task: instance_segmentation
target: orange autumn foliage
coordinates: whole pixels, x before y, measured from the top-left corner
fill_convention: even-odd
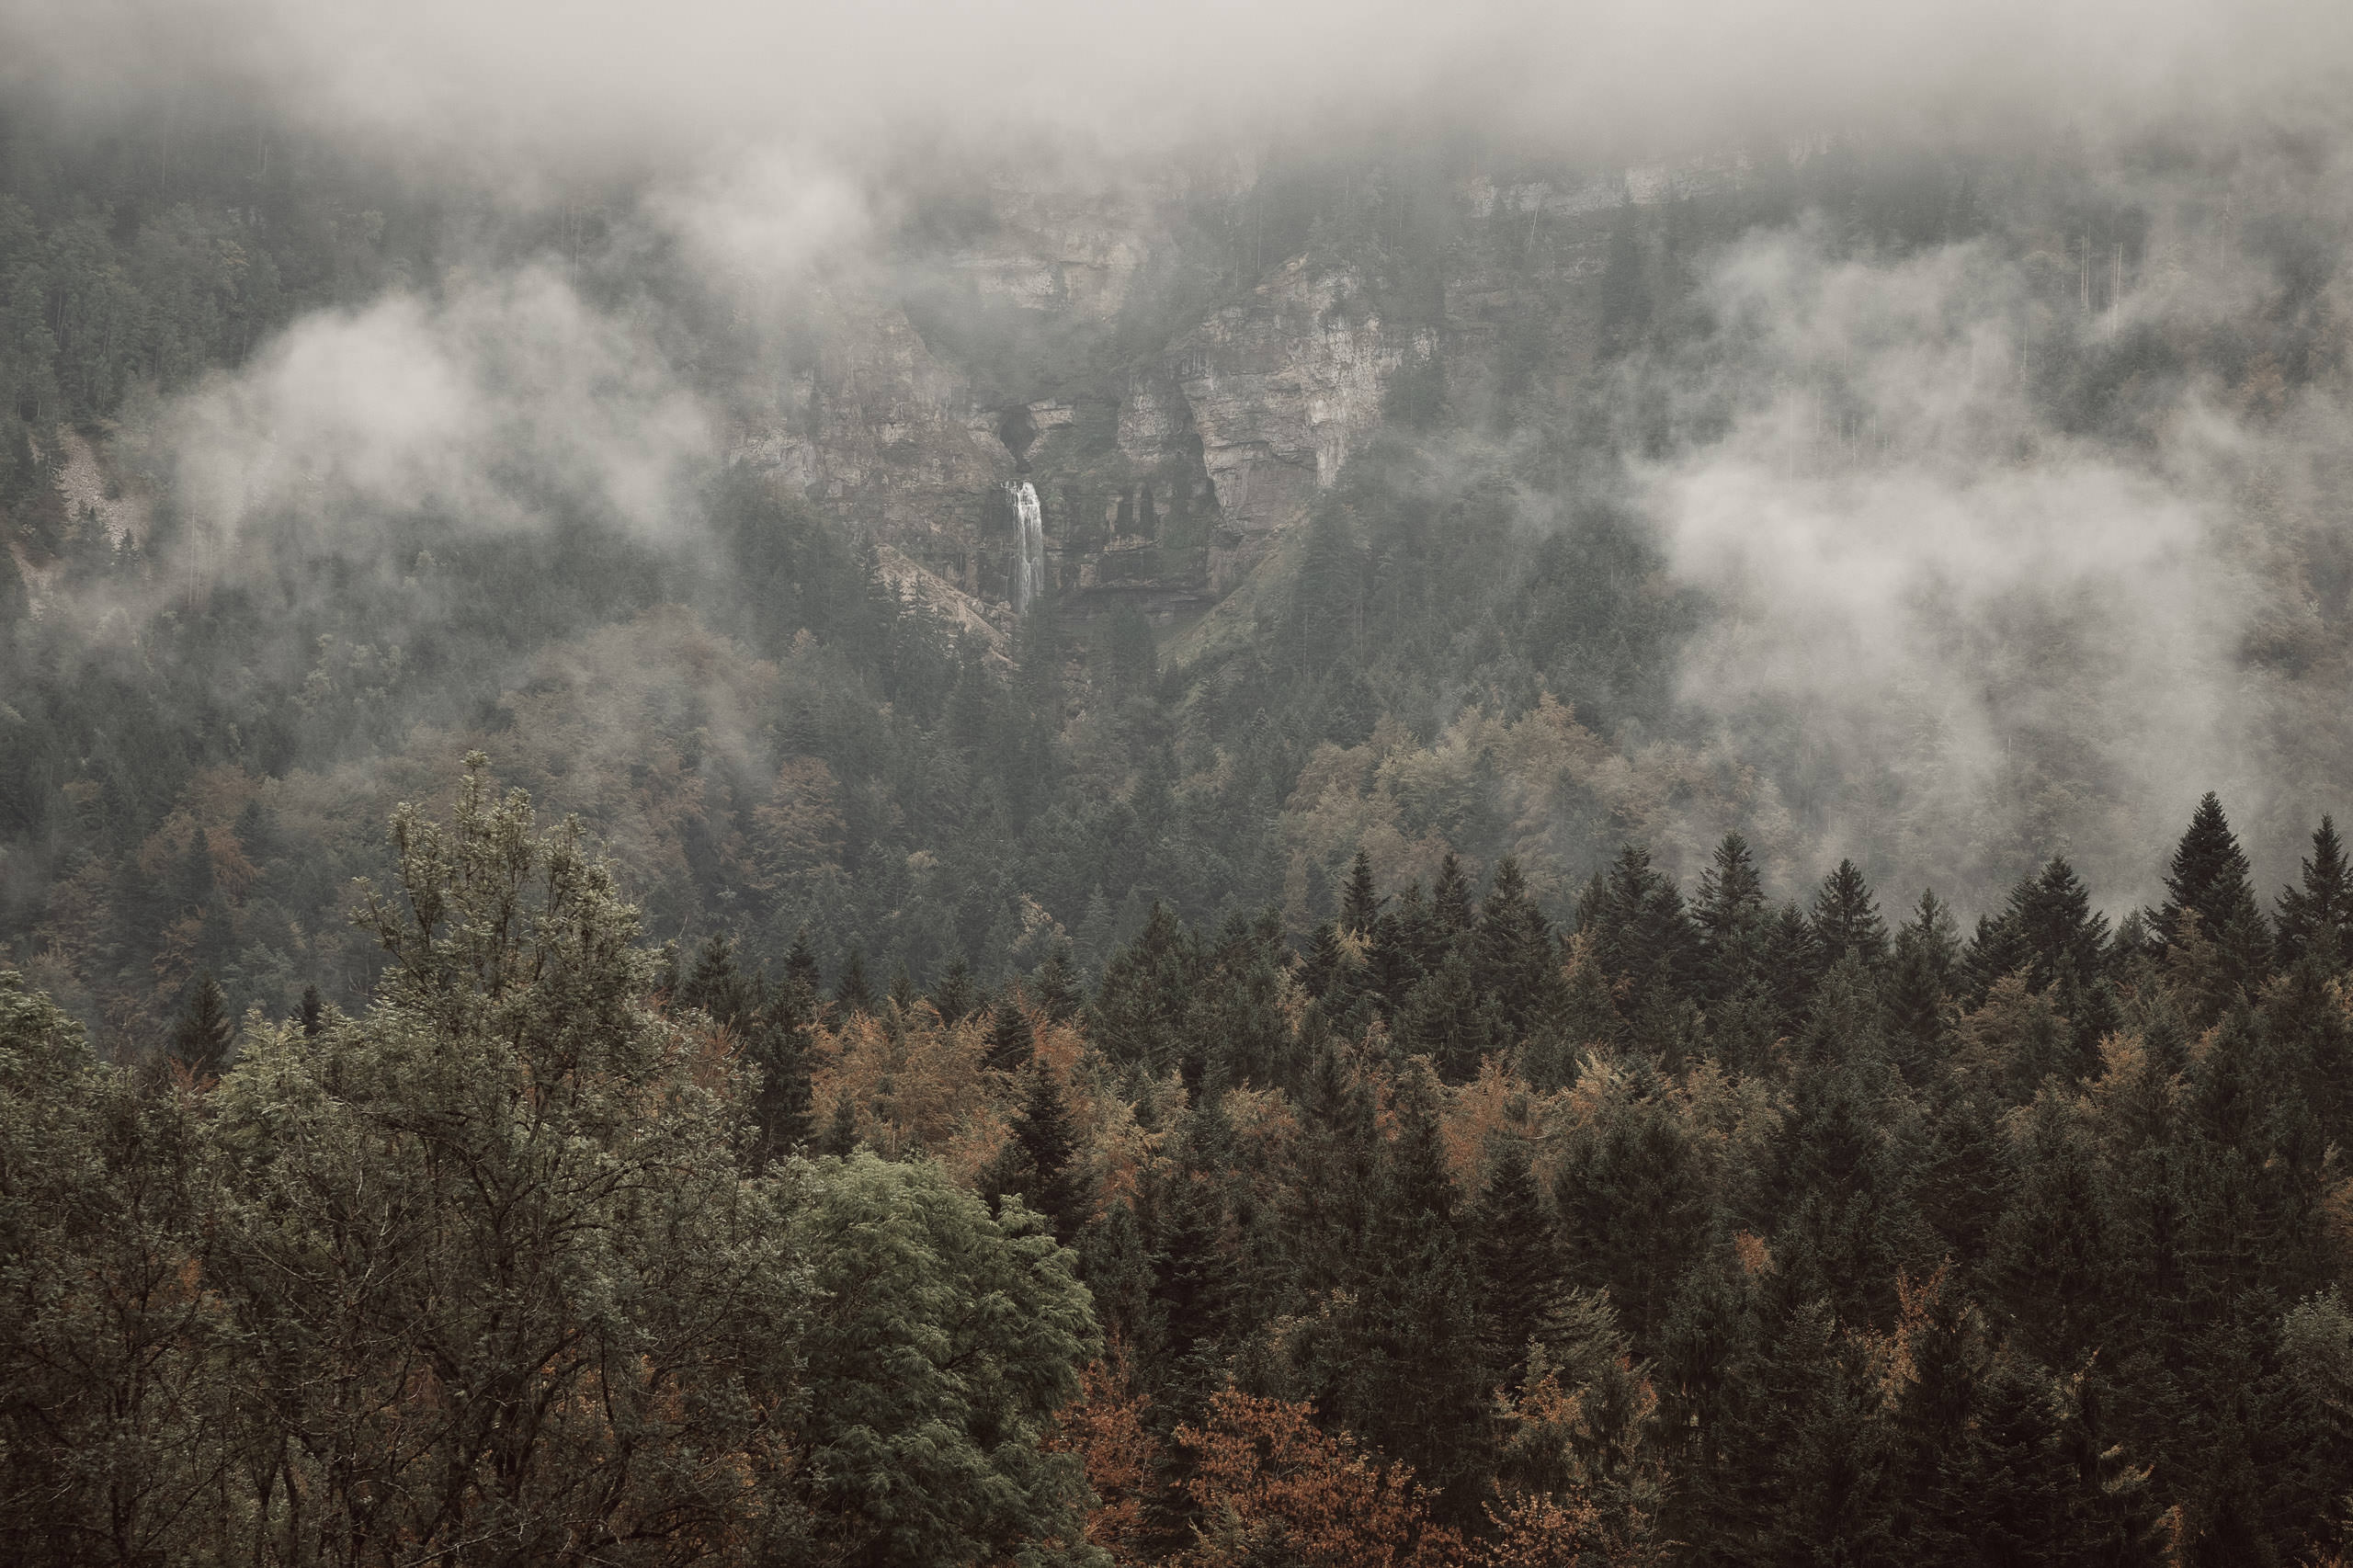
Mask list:
[[[1306,1568],[1453,1568],[1465,1561],[1465,1543],[1456,1531],[1430,1520],[1433,1494],[1415,1482],[1410,1467],[1384,1460],[1346,1432],[1327,1433],[1314,1426],[1313,1406],[1226,1392],[1212,1397],[1201,1427],[1181,1426],[1175,1436],[1196,1467],[1183,1488],[1203,1515],[1193,1547],[1177,1560],[1188,1568],[1231,1568],[1246,1562],[1285,1559]]]
[[[1139,1564],[1154,1559],[1145,1549],[1148,1507],[1163,1457],[1160,1444],[1142,1421],[1150,1401],[1131,1388],[1124,1357],[1115,1344],[1104,1358],[1090,1364],[1082,1375],[1080,1396],[1057,1415],[1057,1433],[1046,1445],[1053,1450],[1077,1453],[1085,1466],[1087,1483],[1097,1500],[1084,1527],[1086,1540],[1108,1553],[1116,1564]]]

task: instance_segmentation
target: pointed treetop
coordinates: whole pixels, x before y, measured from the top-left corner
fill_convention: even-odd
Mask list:
[[[2277,921],[2280,963],[2283,968],[2313,957],[2334,972],[2353,965],[2353,869],[2348,869],[2344,846],[2329,816],[2325,815],[2312,837],[2313,854],[2302,862],[2302,887],[2284,888],[2279,897]]]
[[[2165,881],[2168,896],[2155,921],[2161,938],[2172,940],[2182,911],[2195,909],[2208,936],[2212,938],[2238,917],[2255,909],[2249,880],[2249,865],[2231,828],[2216,793],[2204,794],[2170,861]]]
[[[834,992],[833,1000],[844,1015],[872,1011],[874,1001],[867,976],[862,949],[854,946],[846,957]]]
[[[199,1079],[218,1076],[225,1062],[234,1030],[224,994],[210,973],[202,973],[172,1034],[172,1055]]]
[[[1374,927],[1383,901],[1377,893],[1368,854],[1360,846],[1355,855],[1348,880],[1344,890],[1338,922],[1343,930],[1360,935],[1369,934]]]
[[[1859,870],[1850,859],[1842,859],[1836,869],[1825,879],[1814,900],[1812,921],[1826,955],[1833,961],[1851,952],[1867,964],[1877,965],[1887,954],[1887,936],[1871,891]]]

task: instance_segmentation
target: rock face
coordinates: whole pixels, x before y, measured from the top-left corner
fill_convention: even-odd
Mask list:
[[[1380,290],[1340,246],[1276,264],[1252,286],[1231,282],[1233,246],[1201,238],[1201,194],[1134,186],[1076,195],[1000,181],[983,215],[966,212],[900,268],[901,295],[843,292],[824,301],[770,392],[746,401],[735,454],[895,551],[892,558],[1009,627],[1021,557],[1011,485],[1031,483],[1043,512],[1045,596],[1079,612],[1124,599],[1162,616],[1204,607],[1233,590],[1305,514],[1387,414],[1402,374],[1450,401],[1573,364],[1590,350],[1590,334],[1560,307],[1591,295],[1621,209],[1660,201],[1696,180],[1733,177],[1715,170],[1633,173],[1554,185],[1466,177],[1451,193],[1458,240],[1419,321],[1385,320]],[[1229,280],[1189,314],[1153,314],[1188,266],[1198,277],[1208,256]]]
[[[1170,351],[1171,379],[1179,390],[1222,514],[1209,562],[1211,591],[1222,597],[1262,558],[1276,533],[1303,517],[1316,491],[1334,483],[1352,446],[1381,421],[1387,381],[1405,363],[1429,360],[1436,352],[1435,334],[1404,335],[1385,328],[1357,274],[1347,269],[1313,271],[1303,258],[1290,262],[1245,303],[1224,307],[1186,335]]]

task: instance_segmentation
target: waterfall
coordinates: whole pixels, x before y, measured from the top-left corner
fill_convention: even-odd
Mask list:
[[[1013,602],[1017,613],[1026,613],[1043,598],[1045,591],[1045,551],[1040,504],[1033,485],[1027,479],[1007,486],[1017,516],[1018,560],[1013,585]]]

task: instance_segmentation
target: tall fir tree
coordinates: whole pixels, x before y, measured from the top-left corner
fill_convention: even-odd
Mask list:
[[[1705,995],[1711,1006],[1740,994],[1758,979],[1765,929],[1770,917],[1761,881],[1744,836],[1729,832],[1714,849],[1711,866],[1703,872],[1693,908]]]
[[[2283,970],[2311,959],[2330,974],[2353,967],[2353,874],[2331,817],[2325,815],[2312,837],[2312,854],[2302,861],[2301,887],[2284,887],[2277,901],[2278,960]]]
[[[1377,892],[1369,855],[1360,847],[1355,855],[1347,881],[1344,887],[1338,915],[1338,924],[1341,930],[1361,937],[1368,937],[1373,932],[1383,901]]]
[[[1058,1240],[1069,1244],[1091,1216],[1091,1203],[1083,1176],[1074,1165],[1078,1150],[1077,1134],[1065,1102],[1060,1075],[1048,1061],[1038,1058],[1026,1069],[1023,1105],[1014,1119],[994,1185],[1000,1192],[1018,1195],[1028,1208],[1048,1219]]]
[[[173,1029],[170,1054],[199,1079],[218,1076],[225,1064],[233,1036],[233,1024],[223,992],[210,971],[201,974]]]
[[[1851,859],[1842,859],[1818,890],[1811,914],[1812,924],[1828,963],[1852,953],[1868,968],[1877,968],[1886,960],[1888,949],[1884,925],[1869,885]]]
[[[833,994],[834,1006],[843,1017],[857,1013],[871,1013],[875,1005],[867,973],[862,949],[853,946],[845,959]]]
[[[1557,1231],[1546,1206],[1525,1138],[1507,1131],[1492,1139],[1486,1180],[1468,1221],[1479,1289],[1481,1349],[1489,1382],[1514,1382],[1524,1363],[1529,1342],[1553,1308],[1563,1284]]]
[[[2184,913],[2196,912],[2201,937],[2214,945],[2225,983],[2247,990],[2259,983],[2267,969],[2271,946],[2253,890],[2248,865],[2215,792],[2204,794],[2169,862],[2165,881],[2168,897],[2150,919],[2159,946],[2168,949],[2179,939]]]

